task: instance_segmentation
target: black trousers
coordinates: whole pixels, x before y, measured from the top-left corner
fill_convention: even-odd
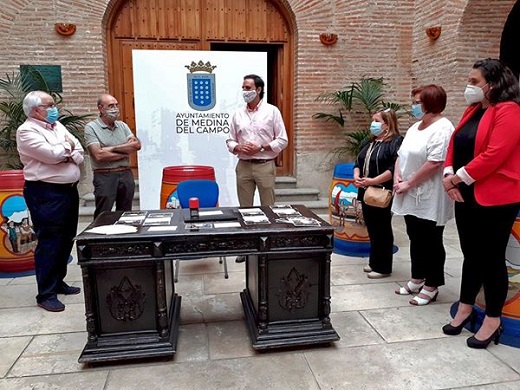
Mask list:
[[[96,208],[94,214],[94,220],[102,211],[111,211],[115,202],[116,205],[116,211],[129,211],[132,209],[132,205],[135,188],[135,182],[131,169],[119,172],[101,173],[94,172],[94,177],[93,182],[94,186],[95,204]]]
[[[446,254],[443,243],[443,238],[444,226],[437,226],[435,221],[426,220],[410,215],[405,215],[406,230],[410,241],[411,275],[412,279],[425,279],[425,285],[429,287],[436,287],[444,285],[444,267]]]
[[[460,302],[473,305],[482,285],[484,289],[486,308],[486,314],[490,317],[498,317],[502,314],[502,310],[507,296],[508,284],[507,268],[505,262],[505,253],[512,226],[520,208],[520,204],[484,207],[470,201],[455,204],[455,214],[460,243],[464,258],[463,264],[460,297]]]
[[[373,271],[384,274],[388,274],[392,273],[393,254],[393,245],[394,239],[391,221],[392,219],[391,204],[385,208],[380,208],[369,206],[363,203],[362,205],[363,217],[366,225],[370,240],[370,252],[369,265]]]
[[[35,251],[35,270],[38,288],[37,302],[42,302],[50,298],[55,298],[58,292],[66,286],[63,280],[66,276],[68,261],[77,231],[79,208],[79,197],[76,184],[56,184],[41,182],[34,182],[26,181],[24,188],[24,197],[30,213],[35,233],[38,239]]]

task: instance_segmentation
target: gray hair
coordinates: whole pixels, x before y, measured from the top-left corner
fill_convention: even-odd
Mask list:
[[[23,110],[25,114],[27,117],[31,117],[31,115],[34,109],[42,104],[42,96],[47,95],[49,95],[48,94],[42,91],[30,91],[25,97],[23,101]]]

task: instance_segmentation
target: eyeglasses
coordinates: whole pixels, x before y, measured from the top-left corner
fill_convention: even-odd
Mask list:
[[[57,106],[53,103],[48,103],[50,104],[43,104],[38,106],[38,107],[46,109],[51,108],[53,108]]]
[[[421,104],[421,101],[414,101],[411,103],[419,105]]]

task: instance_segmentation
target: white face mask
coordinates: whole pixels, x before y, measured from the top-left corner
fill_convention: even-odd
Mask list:
[[[485,98],[484,93],[481,87],[476,86],[472,85],[467,85],[464,94],[465,99],[468,105],[479,103]]]
[[[115,108],[114,109],[110,109],[105,111],[105,115],[108,119],[113,120],[115,121],[119,116],[119,109]]]
[[[256,98],[257,94],[255,90],[251,90],[247,91],[244,91],[242,92],[244,100],[246,103],[250,103],[251,102]]]

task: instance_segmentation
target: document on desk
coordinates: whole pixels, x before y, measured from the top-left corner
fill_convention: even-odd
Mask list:
[[[136,233],[138,227],[121,224],[115,224],[113,225],[108,225],[98,226],[85,231],[85,232],[90,233],[110,235],[117,234]]]
[[[271,210],[280,217],[287,216],[301,216],[301,214],[296,210],[289,205],[273,205],[275,206],[270,206]]]
[[[244,223],[247,225],[260,224],[269,224],[270,222],[266,215],[264,213],[263,215],[243,216]]]
[[[147,231],[150,232],[162,232],[175,231],[177,230],[177,226],[150,226]]]
[[[215,222],[214,224],[213,222],[214,228],[240,228],[241,226],[239,222]]]
[[[166,226],[170,225],[171,219],[173,215],[173,213],[157,213],[153,214],[150,214],[144,221],[143,225],[161,225]]]
[[[210,216],[223,215],[223,212],[220,210],[209,210],[205,211],[203,210],[199,210],[199,216]]]
[[[139,226],[145,219],[147,215],[147,211],[127,211],[122,214],[120,218],[116,221],[116,224],[124,225],[128,225]]]
[[[238,210],[242,216],[252,216],[261,215],[265,216],[265,213],[259,208],[239,208]]]

